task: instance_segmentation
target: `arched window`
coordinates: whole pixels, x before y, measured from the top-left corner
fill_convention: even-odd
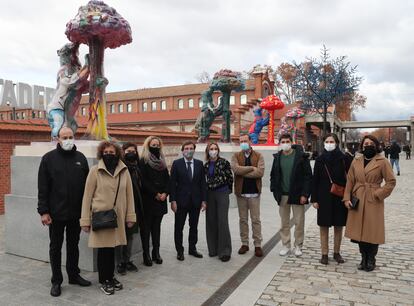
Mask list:
[[[148,103],[146,102],[145,101],[142,105],[142,110],[143,112],[147,112],[148,108]]]
[[[121,113],[123,112],[123,104],[119,104],[118,107],[118,112]]]
[[[43,111],[39,111],[38,113],[38,117],[41,118],[43,118]]]
[[[161,110],[166,110],[167,106],[166,108],[166,102],[167,101],[163,100],[161,102]]]
[[[15,114],[15,119],[20,119],[19,113],[17,111]]]
[[[188,101],[189,108],[194,108],[194,101],[191,97]]]
[[[182,99],[178,99],[178,109],[184,109],[184,100]]]
[[[34,111],[32,111],[32,117],[33,119],[36,118],[36,112]]]
[[[86,116],[86,109],[87,108],[83,107],[81,109],[81,114],[82,116]]]
[[[202,99],[200,98],[199,97],[198,102],[199,108],[203,107],[202,106]]]
[[[240,96],[240,103],[243,104],[247,104],[247,95],[244,94]]]
[[[130,112],[128,113],[132,112],[132,105],[133,104],[129,103],[127,105],[127,112]]]
[[[230,96],[230,105],[235,105],[235,96]]]
[[[220,104],[222,100],[222,96],[219,96],[217,100],[217,105],[219,105]]]
[[[21,118],[24,119],[26,118],[26,116],[25,112],[22,112],[21,114]]]
[[[112,104],[110,106],[110,113],[115,113],[115,106],[116,105]]]
[[[151,109],[152,111],[156,111],[157,109],[157,103],[158,102],[155,101],[151,102]]]

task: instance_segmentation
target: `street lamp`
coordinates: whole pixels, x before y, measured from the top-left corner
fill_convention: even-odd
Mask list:
[[[16,120],[16,109],[13,105],[12,110],[12,118],[10,119],[15,120]],[[10,102],[8,101],[7,100],[6,104],[9,108],[10,106]]]

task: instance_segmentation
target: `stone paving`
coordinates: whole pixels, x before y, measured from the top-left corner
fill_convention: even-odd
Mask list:
[[[397,178],[397,186],[391,196],[386,202],[386,244],[380,246],[377,258],[377,268],[372,272],[357,271],[356,267],[360,260],[358,246],[347,239],[343,240],[342,255],[347,260],[345,264],[339,265],[334,262],[331,253],[329,265],[325,266],[319,263],[320,253],[319,229],[316,225],[316,218],[306,221],[313,223],[306,232],[305,244],[302,258],[297,258],[293,256],[288,257],[260,296],[255,305],[375,305],[414,305],[414,207],[411,200],[414,193],[414,162],[401,160],[402,175]],[[330,240],[331,246],[333,238],[331,234]]]

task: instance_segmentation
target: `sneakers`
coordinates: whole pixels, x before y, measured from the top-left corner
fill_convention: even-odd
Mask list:
[[[301,255],[303,254],[300,247],[296,246],[294,249],[294,255],[297,257],[303,256]]]
[[[286,247],[284,247],[280,250],[279,255],[281,256],[285,256],[289,254],[290,253],[290,249]]]
[[[114,289],[114,290],[118,291],[123,289],[123,287],[122,283],[121,283],[115,278],[114,277],[112,281]]]
[[[112,281],[108,280],[107,280],[103,282],[100,289],[105,293],[103,294],[109,295],[113,295],[115,291],[115,289]]]

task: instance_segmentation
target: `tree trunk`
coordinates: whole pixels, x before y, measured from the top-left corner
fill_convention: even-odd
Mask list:
[[[223,107],[222,112],[223,123],[222,124],[222,142],[226,143],[230,143],[231,142],[230,129],[230,98],[231,90],[227,90],[229,91],[222,91],[223,94],[221,102]]]
[[[106,105],[105,88],[107,84],[107,81],[104,77],[103,69],[104,51],[104,46],[102,41],[97,37],[92,37],[89,41],[90,69],[89,105],[89,119],[87,129],[87,138],[98,140],[109,139],[109,136],[107,131],[106,116]]]

